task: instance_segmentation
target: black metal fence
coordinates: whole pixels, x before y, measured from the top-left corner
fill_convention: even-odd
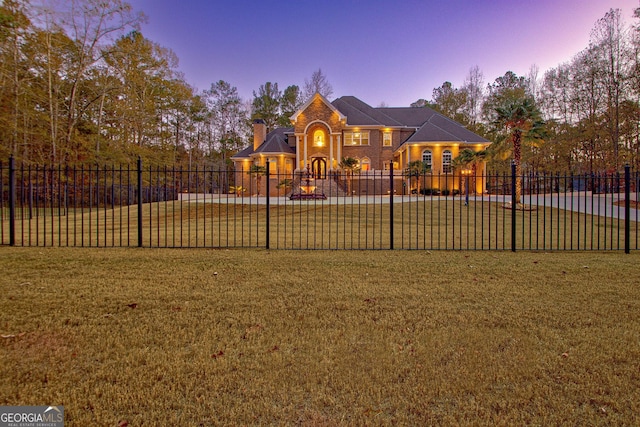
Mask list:
[[[630,252],[638,249],[638,196],[640,175],[626,167],[624,173],[587,175],[530,173],[517,177],[514,168],[511,174],[458,174],[409,176],[400,171],[369,171],[358,173],[330,173],[323,177],[268,171],[229,171],[144,167],[140,161],[135,168],[95,166],[63,167],[16,165],[12,159],[0,164],[0,244],[14,246],[69,246],[108,247],[115,246],[304,249],[523,250],[609,250]],[[516,191],[518,181],[523,191],[518,202]]]

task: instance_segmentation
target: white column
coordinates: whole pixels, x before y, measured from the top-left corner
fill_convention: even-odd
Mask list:
[[[332,171],[333,169],[334,160],[333,149],[334,143],[334,139],[333,135],[329,135],[329,152],[330,150],[329,157],[329,163],[330,161],[329,167],[329,171]]]
[[[294,172],[300,169],[300,139],[299,135],[296,135],[296,156],[295,161],[296,161],[294,169]]]
[[[304,160],[303,169],[305,169],[306,168],[308,164],[308,159],[307,140],[308,138],[306,133],[304,136]]]
[[[337,143],[338,159],[338,163],[341,162],[342,158],[342,148],[341,139],[341,135],[337,135]]]

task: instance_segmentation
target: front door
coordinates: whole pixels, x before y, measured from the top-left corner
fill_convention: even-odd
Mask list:
[[[326,160],[323,158],[313,158],[311,165],[311,172],[314,179],[326,179]]]

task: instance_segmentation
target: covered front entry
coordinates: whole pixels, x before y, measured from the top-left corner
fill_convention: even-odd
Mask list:
[[[311,173],[314,179],[326,179],[326,167],[327,163],[325,158],[316,157],[312,159],[311,166]]]

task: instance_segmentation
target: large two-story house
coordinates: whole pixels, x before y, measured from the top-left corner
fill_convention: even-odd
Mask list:
[[[465,147],[477,152],[484,149],[491,143],[458,123],[427,107],[372,107],[354,96],[343,96],[331,102],[316,92],[291,118],[292,127],[275,129],[269,132],[261,119],[254,122],[254,140],[252,145],[232,156],[237,173],[235,182],[246,182],[251,165],[268,166],[272,179],[297,181],[310,174],[314,180],[329,180],[342,175],[341,161],[346,158],[357,159],[359,172],[353,175],[353,179],[370,181],[377,177],[386,176],[383,172],[393,167],[398,180],[397,191],[410,192],[416,181],[403,176],[403,172],[412,161],[421,160],[428,168],[430,175],[423,179],[422,185],[434,189],[446,188],[457,189],[461,182],[453,178],[452,161]],[[357,185],[352,187],[368,194],[388,191],[388,186]],[[482,174],[483,165],[479,165],[476,175]]]

